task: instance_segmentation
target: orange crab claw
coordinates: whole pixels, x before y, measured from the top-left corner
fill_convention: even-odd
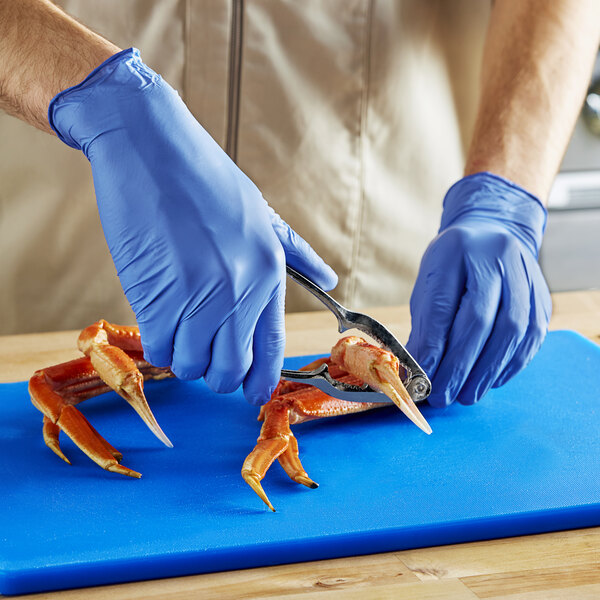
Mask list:
[[[89,357],[100,378],[129,403],[159,440],[169,447],[174,447],[157,422],[148,404],[143,391],[143,377],[132,358],[127,354],[126,350],[141,352],[142,348],[138,328],[113,325],[104,320],[100,320],[82,331],[78,339],[78,348]]]
[[[361,379],[374,389],[380,391],[390,398],[399,409],[416,425],[427,434],[432,434],[432,429],[420,412],[406,389],[399,375],[399,362],[397,357],[391,353],[368,343],[362,338],[355,336],[348,336],[339,340],[332,349],[331,358],[333,362]]]

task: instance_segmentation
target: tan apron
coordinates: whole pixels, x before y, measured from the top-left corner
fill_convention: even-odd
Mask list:
[[[146,62],[179,90],[194,115],[258,186],[271,204],[320,254],[341,276],[334,296],[351,308],[408,302],[422,252],[437,230],[444,191],[460,176],[475,114],[480,60],[490,6],[487,0],[107,0],[66,0],[59,3],[73,15],[121,47],[137,46]],[[101,317],[125,323],[133,320],[106,247],[96,209],[90,167],[83,154],[3,113],[0,118],[0,334],[78,328]],[[287,310],[306,310],[319,307],[307,293],[289,284]]]

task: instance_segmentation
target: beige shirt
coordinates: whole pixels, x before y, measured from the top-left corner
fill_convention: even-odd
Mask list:
[[[444,191],[460,176],[475,115],[481,54],[490,7],[487,0],[107,0],[65,0],[59,4],[83,22],[121,47],[138,46],[144,60],[179,91],[194,115],[258,186],[271,205],[305,238],[338,273],[341,280],[333,295],[350,308],[408,302],[422,253],[437,230]],[[0,333],[79,328],[99,318],[126,323],[133,320],[106,246],[96,209],[90,167],[83,154],[3,113],[0,117]],[[308,293],[289,282],[287,310],[304,310],[318,307]]]

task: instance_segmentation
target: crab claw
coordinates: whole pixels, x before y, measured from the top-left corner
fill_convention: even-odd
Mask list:
[[[416,425],[427,434],[431,434],[432,430],[430,426],[419,410],[407,391],[398,374],[398,368],[394,369],[390,363],[383,362],[383,364],[375,363],[374,368],[380,378],[380,382],[371,384],[374,389],[377,389],[388,396],[401,411]]]
[[[133,366],[133,370],[126,372],[122,380],[120,380],[121,372],[117,373],[117,383],[106,372],[102,372],[94,362],[94,357],[92,353],[91,357],[92,363],[101,376],[104,381],[129,403],[159,440],[169,447],[173,447],[172,443],[161,428],[153,414],[148,404],[143,391],[143,377],[133,361],[124,353]],[[115,374],[110,369],[111,375]]]
[[[348,336],[339,340],[333,348],[331,355],[332,361],[361,379],[373,388],[387,395],[402,412],[416,425],[427,434],[431,434],[432,430],[410,396],[399,376],[399,362],[396,356],[370,344],[361,338],[354,336]]]
[[[137,328],[113,325],[102,320],[83,330],[79,336],[78,343],[80,350],[90,358],[93,366],[103,381],[130,404],[158,439],[169,447],[174,447],[159,425],[148,404],[143,391],[143,377],[132,358],[124,351],[127,349],[140,350],[139,333]],[[118,340],[119,346],[112,344]]]

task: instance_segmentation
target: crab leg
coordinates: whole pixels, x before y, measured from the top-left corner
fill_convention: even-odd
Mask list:
[[[29,390],[33,404],[44,414],[43,435],[46,445],[65,461],[71,464],[60,448],[59,439],[60,430],[64,431],[82,451],[100,466],[107,470],[135,477],[142,477],[139,473],[119,464],[123,455],[104,439],[74,405],[87,399],[112,389],[97,374],[89,357],[83,357],[35,372],[29,383]],[[171,375],[170,371],[154,367],[145,362],[139,353],[136,361],[131,358],[142,379],[160,379]]]
[[[319,485],[311,480],[302,466],[298,453],[298,444],[290,428],[290,407],[284,396],[282,399],[276,398],[263,407],[259,416],[259,420],[264,420],[260,435],[253,451],[248,455],[242,467],[242,477],[273,512],[275,511],[266,494],[260,482],[274,461],[278,459],[283,468],[291,479],[313,489]]]
[[[91,425],[80,411],[73,404],[86,399],[108,389],[97,377],[97,385],[89,385],[92,381],[92,367],[88,358],[82,358],[36,372],[30,380],[29,389],[33,403],[44,415],[43,433],[45,444],[70,465],[70,462],[59,447],[59,434],[62,429],[81,450],[100,466],[107,470],[139,478],[141,474],[119,464],[122,455],[111,446]],[[76,390],[71,397],[69,393],[61,394],[62,389],[79,376],[88,378],[88,390]]]
[[[396,356],[370,344],[361,338],[354,336],[347,336],[338,341],[332,350],[331,357],[332,361],[347,371],[355,375],[375,389],[387,395],[409,419],[427,434],[432,434],[431,428],[420,412],[404,386],[399,375],[399,362]]]
[[[131,405],[158,439],[171,448],[172,444],[164,433],[155,418],[148,404],[143,391],[143,377],[132,358],[127,354],[126,350],[141,352],[142,348],[138,328],[113,325],[104,320],[100,320],[82,331],[78,339],[78,348],[91,359],[92,364],[101,378],[105,382]]]
[[[59,425],[55,423],[48,417],[44,414],[43,421],[43,439],[47,446],[56,454],[69,464],[71,464],[70,460],[63,453],[59,443],[59,436],[61,429]],[[122,453],[117,450],[98,434],[97,434],[100,440],[113,457],[116,459],[117,463],[120,463],[122,459]]]
[[[310,385],[281,380],[270,401],[262,407],[258,419],[265,420],[257,444],[245,461],[242,470],[243,478],[269,507],[274,510],[260,483],[273,462],[277,459],[291,479],[310,487],[319,487],[307,475],[300,461],[297,441],[291,432],[290,425],[310,420],[365,411],[384,406],[380,403],[363,403],[339,400]],[[312,370],[324,363],[328,364],[330,376],[340,381],[359,386],[365,383],[387,395],[411,420],[427,433],[431,433],[431,429],[416,407],[400,379],[398,359],[391,353],[368,343],[361,338],[349,336],[340,340],[332,350],[331,357],[318,359],[300,370]]]
[[[254,450],[248,455],[243,464],[241,473],[243,478],[246,482],[274,513],[276,511],[262,488],[261,481],[273,462],[287,448],[288,440],[279,438],[266,440],[259,438]]]
[[[264,420],[258,442],[254,449],[245,460],[242,469],[243,478],[271,510],[275,510],[269,500],[260,482],[276,458],[292,480],[314,489],[319,486],[307,474],[300,462],[298,444],[289,425],[327,417],[362,412],[383,405],[371,403],[348,402],[331,397],[315,387],[295,382],[292,391],[276,395],[287,388],[285,385],[276,389],[271,400],[261,408],[258,420]],[[347,383],[362,384],[357,378],[342,371],[332,364],[330,371],[337,378]],[[318,366],[313,364],[303,368],[309,370]]]
[[[277,458],[280,464],[289,477],[294,481],[312,489],[315,489],[319,487],[317,483],[310,479],[303,467],[299,458],[299,451],[297,439],[291,434],[288,441],[288,445],[284,452]]]

